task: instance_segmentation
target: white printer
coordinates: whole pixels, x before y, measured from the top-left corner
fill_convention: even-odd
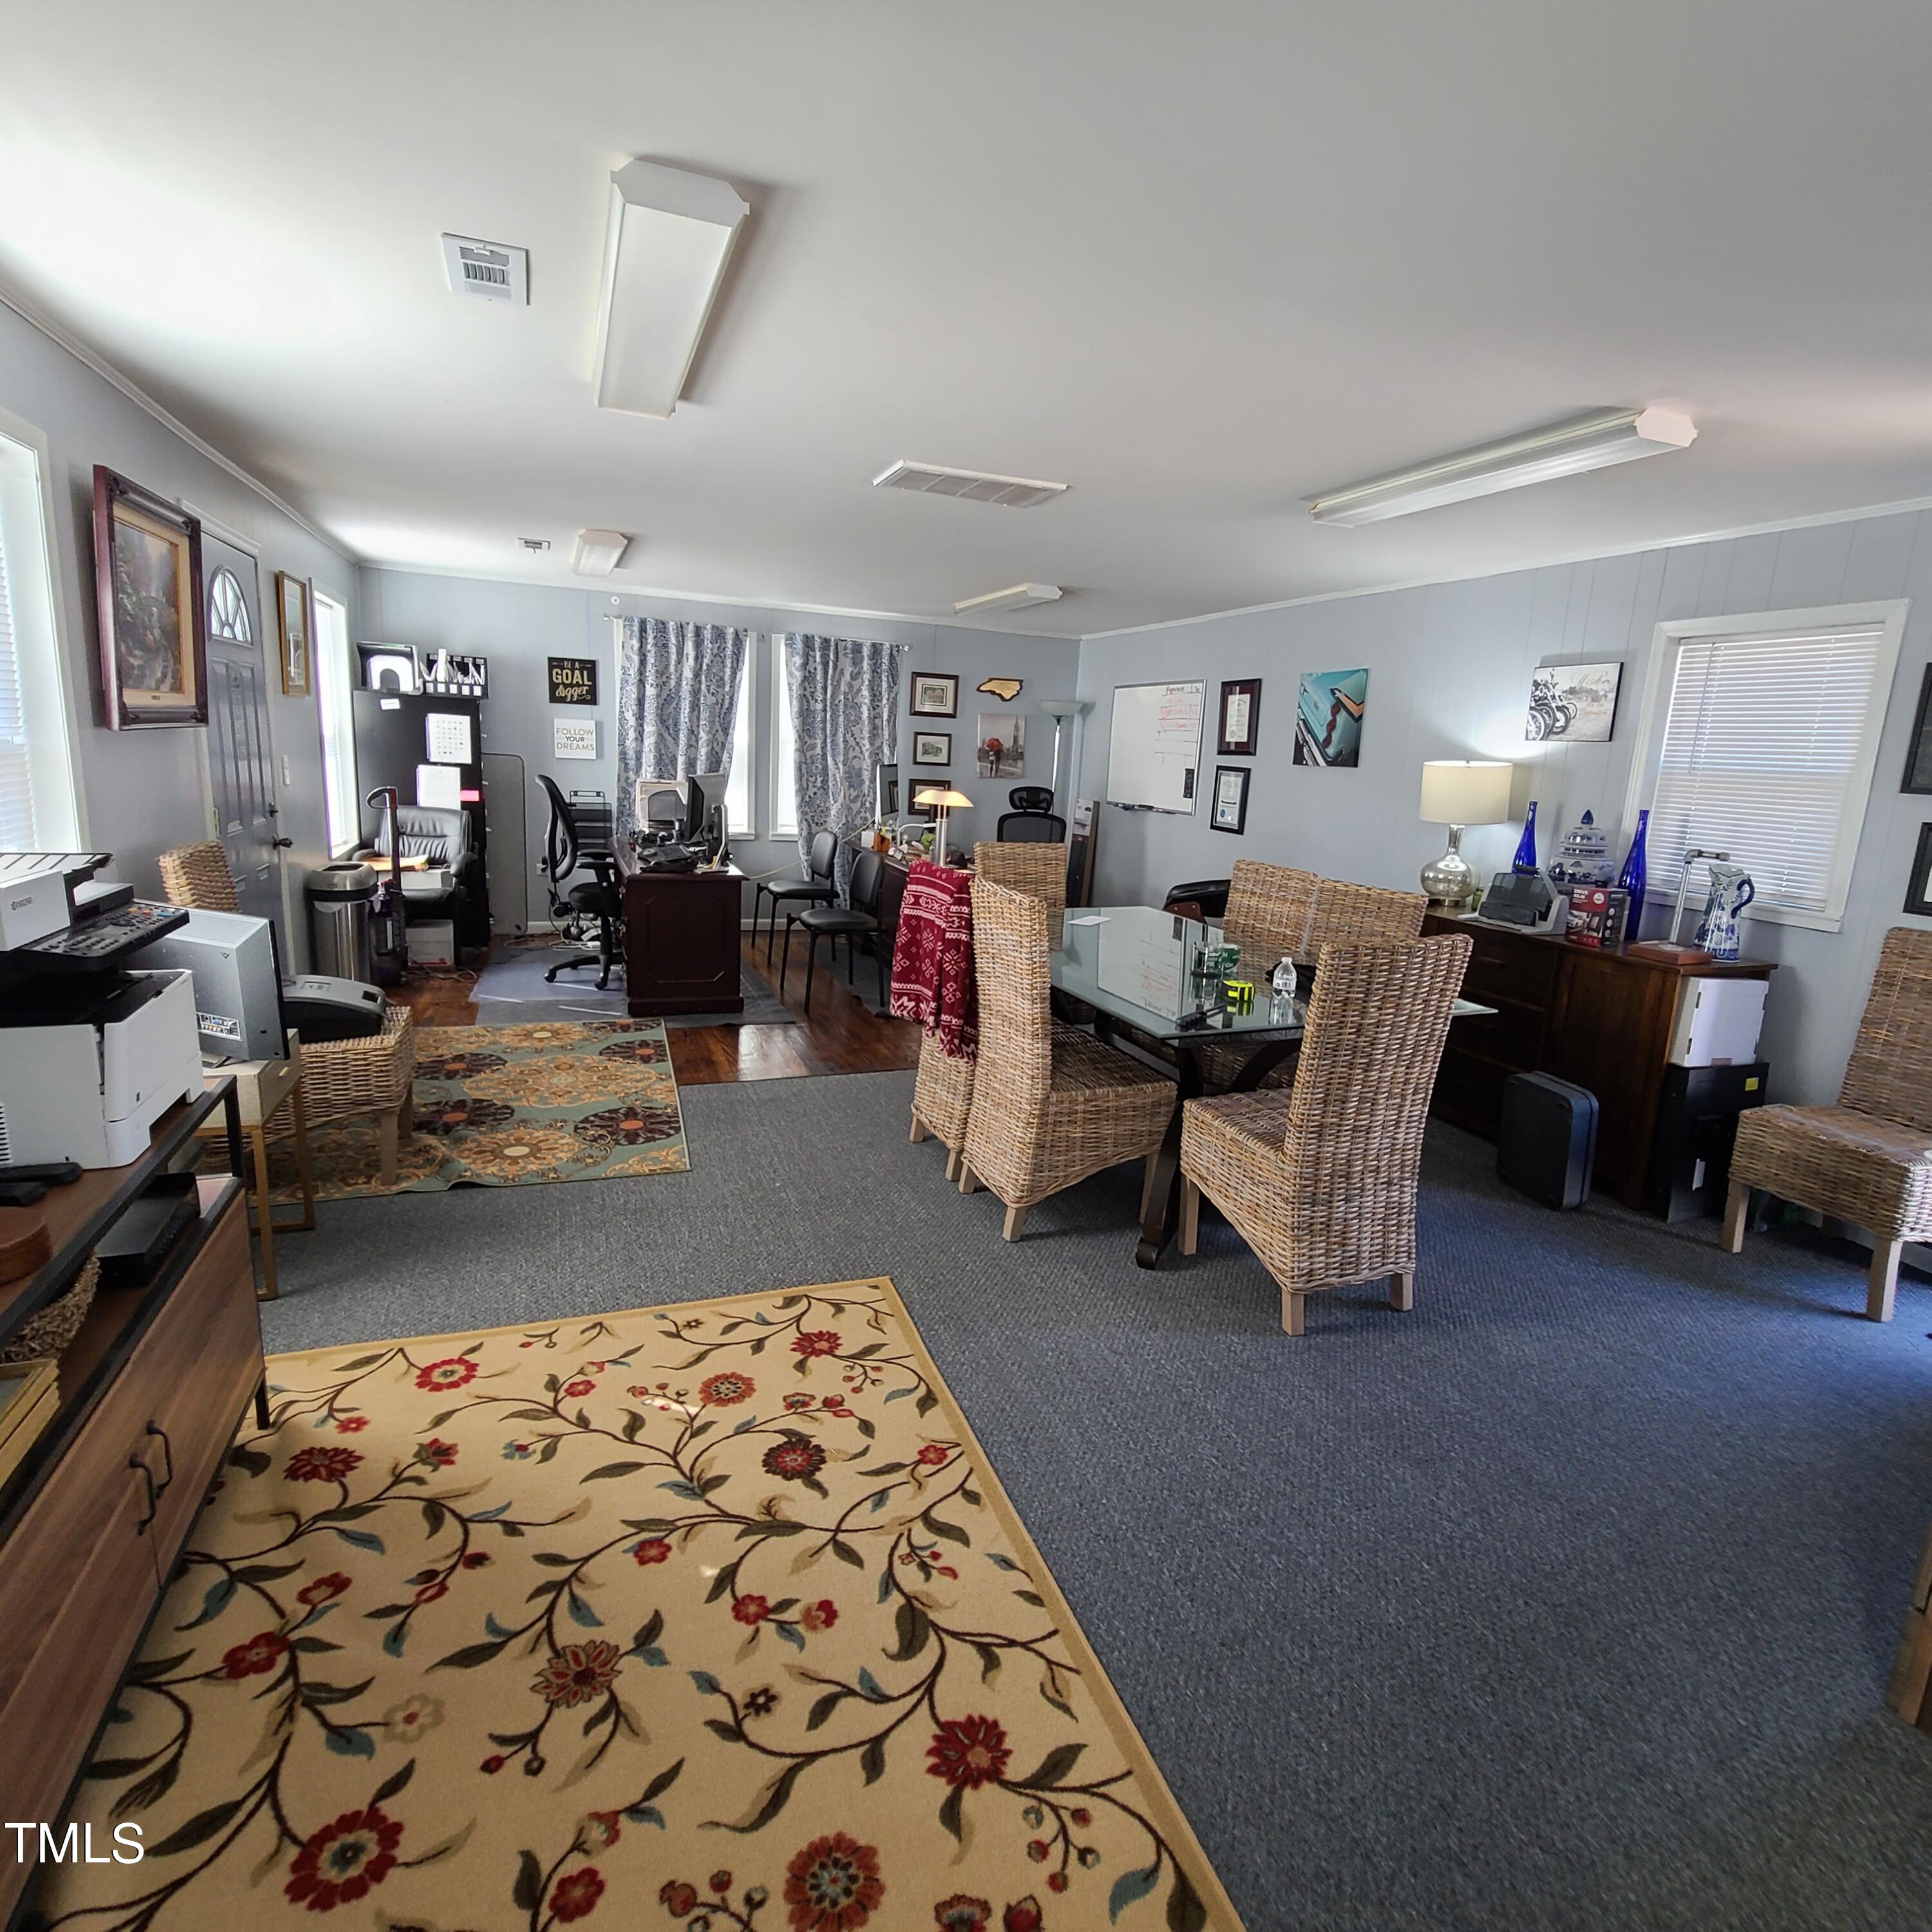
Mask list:
[[[184,970],[64,975],[7,988],[0,1032],[0,1164],[73,1160],[88,1168],[124,1166],[147,1150],[155,1122],[177,1102],[200,1095],[202,1073],[192,975]]]

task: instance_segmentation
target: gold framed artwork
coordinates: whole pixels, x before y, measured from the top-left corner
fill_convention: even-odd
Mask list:
[[[313,645],[313,602],[310,581],[278,571],[276,574],[282,692],[286,696],[308,696],[311,691]]]
[[[104,466],[94,466],[93,520],[99,655],[104,722],[112,730],[206,724],[208,717],[200,519]]]

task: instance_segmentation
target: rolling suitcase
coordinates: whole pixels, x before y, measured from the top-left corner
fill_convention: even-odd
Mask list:
[[[1598,1124],[1598,1100],[1589,1090],[1548,1075],[1534,1072],[1513,1074],[1504,1088],[1496,1171],[1502,1181],[1551,1208],[1572,1208],[1582,1204],[1591,1187]]]

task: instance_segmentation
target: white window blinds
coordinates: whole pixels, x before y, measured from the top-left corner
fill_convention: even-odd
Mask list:
[[[4,526],[0,524],[0,850],[37,850],[32,792],[18,640],[8,578]]]
[[[1841,914],[1869,770],[1868,729],[1884,697],[1878,682],[1885,652],[1883,626],[1874,623],[1800,632],[1684,638],[1678,650],[1653,803],[1648,850],[1652,892],[1676,892],[1688,848],[1725,850],[1752,875],[1759,904],[1834,917]]]

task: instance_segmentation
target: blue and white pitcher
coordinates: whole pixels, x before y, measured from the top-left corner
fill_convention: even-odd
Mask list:
[[[1696,942],[1718,961],[1734,961],[1740,957],[1739,916],[1755,898],[1754,883],[1741,866],[1714,863],[1710,868],[1709,892],[1706,908],[1696,932]]]

